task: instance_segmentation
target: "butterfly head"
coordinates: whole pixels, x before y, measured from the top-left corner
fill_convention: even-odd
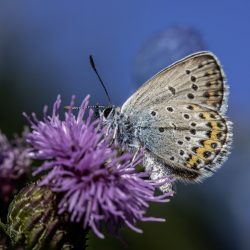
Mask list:
[[[103,115],[105,119],[108,119],[109,117],[113,117],[114,115],[115,108],[112,106],[107,106],[109,107],[105,107],[103,111]]]
[[[105,120],[109,120],[113,119],[113,116],[114,118],[116,111],[117,113],[117,108],[114,108],[116,107],[112,105],[107,106],[103,106],[98,104],[94,106],[90,106],[88,107],[93,109],[96,116],[98,118],[102,116],[104,119]]]

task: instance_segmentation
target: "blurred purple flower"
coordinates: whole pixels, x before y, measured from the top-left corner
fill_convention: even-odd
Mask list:
[[[42,185],[50,187],[52,191],[63,194],[59,204],[59,213],[69,212],[71,222],[77,222],[82,223],[83,227],[91,227],[95,234],[101,238],[105,237],[103,236],[101,223],[105,222],[110,233],[115,233],[124,224],[136,232],[143,232],[135,225],[137,221],[164,221],[164,219],[154,218],[145,216],[146,210],[149,206],[148,202],[167,202],[172,194],[168,193],[163,195],[155,196],[155,190],[160,184],[147,179],[148,174],[144,172],[138,172],[135,167],[142,161],[142,153],[135,156],[131,153],[123,153],[122,155],[118,153],[118,146],[112,142],[112,137],[105,134],[107,130],[103,127],[101,119],[93,119],[93,112],[91,109],[87,115],[86,112],[89,97],[86,97],[82,103],[78,115],[75,117],[71,110],[65,113],[65,119],[61,121],[58,112],[62,100],[58,97],[54,105],[52,116],[48,116],[45,110],[43,121],[38,121],[34,113],[32,119],[28,118],[32,126],[33,131],[27,136],[27,141],[34,147],[35,153],[35,158],[47,161],[34,172],[36,174],[47,171],[40,183]],[[73,97],[70,105],[74,105]],[[84,122],[84,115],[88,116]]]
[[[9,141],[4,134],[0,130],[0,197],[1,215],[2,217],[5,209],[7,209],[9,202],[15,193],[22,187],[24,182],[27,178],[28,173],[30,170],[31,162],[31,158],[29,157],[29,153],[30,149],[27,146],[22,138],[17,137],[13,141]]]

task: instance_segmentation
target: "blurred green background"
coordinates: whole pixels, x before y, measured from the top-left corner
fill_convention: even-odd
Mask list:
[[[201,49],[208,49],[214,52],[220,59],[227,75],[230,88],[229,110],[228,115],[234,123],[234,141],[232,153],[224,166],[211,178],[200,184],[177,184],[177,194],[169,204],[151,206],[149,214],[158,217],[163,217],[168,220],[164,223],[144,223],[140,225],[144,232],[140,235],[124,229],[123,234],[127,247],[117,239],[111,237],[101,240],[91,235],[92,249],[169,249],[173,250],[186,249],[250,249],[250,170],[249,166],[250,156],[250,96],[249,71],[250,45],[250,4],[249,0],[227,1],[169,0],[87,1],[8,1],[0,0],[0,129],[10,137],[14,132],[21,132],[26,122],[21,113],[25,111],[29,113],[34,112],[41,115],[44,104],[52,105],[58,93],[61,94],[65,105],[69,103],[72,94],[76,94],[79,103],[86,94],[91,94],[92,103],[108,104],[108,102],[100,85],[88,62],[88,54],[93,54],[100,73],[106,84],[114,104],[121,105],[140,84],[162,67],[166,66],[182,56]]]

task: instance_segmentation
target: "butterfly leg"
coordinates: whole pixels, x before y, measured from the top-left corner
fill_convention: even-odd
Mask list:
[[[118,127],[117,125],[114,129],[113,138],[113,140],[115,140],[117,136],[118,128]]]
[[[132,159],[132,165],[133,163],[141,150],[141,147],[137,148],[137,149]]]

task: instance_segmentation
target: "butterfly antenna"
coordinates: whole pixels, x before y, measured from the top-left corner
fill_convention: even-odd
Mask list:
[[[64,106],[64,109],[69,110],[77,110],[81,108],[77,106],[71,106],[67,105],[69,106]]]
[[[110,104],[111,104],[111,100],[107,90],[97,70],[94,62],[93,57],[91,54],[89,57],[90,63],[92,68],[96,74],[105,92]]]

